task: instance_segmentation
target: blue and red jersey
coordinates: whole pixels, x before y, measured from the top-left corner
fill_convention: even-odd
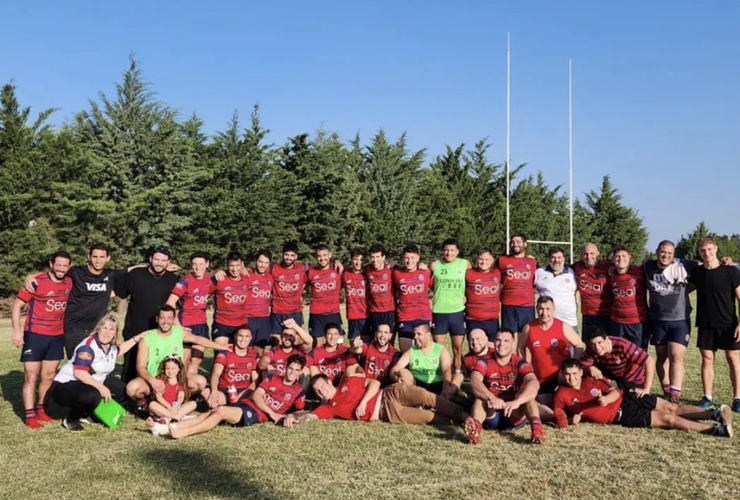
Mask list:
[[[252,382],[252,372],[257,370],[259,359],[258,355],[254,349],[248,347],[246,355],[241,356],[231,350],[219,351],[215,357],[214,364],[219,364],[224,367],[218,382],[218,390],[225,391],[232,385],[239,391],[247,389]],[[233,350],[233,345],[229,347]]]
[[[223,280],[219,281],[214,277],[209,291],[214,294],[215,298],[214,317],[214,323],[226,326],[237,327],[243,325],[246,321],[247,281],[242,277],[235,279],[228,275]]]
[[[555,392],[553,404],[554,410],[562,409],[570,416],[581,414],[581,421],[604,424],[611,424],[617,416],[623,400],[623,392],[619,391],[619,399],[605,406],[600,406],[597,400],[600,396],[609,392],[612,388],[611,384],[603,378],[597,379],[583,376],[580,389],[576,389],[568,386],[560,386]]]
[[[615,274],[609,277],[608,283],[612,293],[612,299],[610,320],[622,324],[632,324],[644,322],[648,320],[647,290],[645,283],[645,277],[643,269],[639,266],[632,265],[625,274]]]
[[[585,350],[580,360],[582,367],[589,367],[595,365],[610,379],[620,382],[624,382],[638,386],[645,385],[645,364],[649,356],[647,352],[628,340],[620,337],[608,336],[612,348],[611,352],[603,356],[597,356],[590,346]]]
[[[337,345],[335,351],[331,352],[327,350],[323,345],[312,350],[307,357],[307,366],[314,366],[318,368],[320,373],[326,375],[332,382],[339,379],[346,371],[348,361],[351,357],[351,353],[345,345]]]
[[[270,375],[261,382],[259,387],[265,391],[264,398],[265,403],[274,411],[279,414],[284,415],[294,406],[297,410],[302,410],[305,406],[305,392],[301,384],[297,381],[291,384],[285,384],[282,376]],[[257,413],[259,422],[265,422],[269,421],[269,417],[255,405],[251,397],[244,401],[250,405]]]
[[[479,321],[486,321],[498,319],[500,310],[501,274],[498,269],[492,269],[488,271],[483,271],[473,268],[466,270],[466,318]]]
[[[498,260],[498,268],[501,273],[502,287],[500,298],[500,303],[507,306],[528,307],[534,306],[534,273],[538,267],[536,259],[530,256],[526,256],[519,258],[512,256],[501,256]]]
[[[274,367],[277,373],[282,377],[285,373],[285,369],[287,365],[287,361],[291,356],[296,354],[306,358],[306,354],[303,352],[293,347],[287,353],[279,346],[263,352],[263,356],[268,358],[270,360],[270,364]]]
[[[247,294],[246,309],[247,317],[252,318],[263,318],[269,316],[274,284],[273,278],[270,272],[266,272],[262,275],[251,269],[248,269],[244,279],[245,279],[248,292]]]
[[[307,279],[311,295],[310,310],[311,314],[319,315],[338,314],[340,310],[341,276],[334,268],[323,269],[312,267],[307,271]]]
[[[301,313],[303,310],[302,293],[306,279],[306,267],[303,263],[296,262],[288,269],[281,264],[274,264],[271,269],[271,273],[273,280],[273,293],[272,312],[276,314],[290,314]]]
[[[482,374],[484,383],[492,394],[506,402],[511,401],[515,398],[524,385],[524,377],[528,374],[533,372],[532,367],[523,359],[516,355],[511,355],[510,361],[502,366],[494,357],[479,357],[473,369]]]
[[[393,271],[393,286],[396,292],[397,298],[397,321],[400,323],[415,320],[432,320],[432,313],[429,298],[429,293],[433,286],[433,281],[431,271],[418,269],[414,271],[408,271],[401,268],[398,268]]]
[[[608,261],[600,261],[591,269],[582,262],[577,262],[573,267],[576,276],[577,284],[581,300],[581,311],[583,315],[590,316],[600,316],[609,315],[612,301],[612,292],[608,286],[609,270],[612,266],[612,263]]]
[[[376,347],[374,343],[363,344],[362,353],[360,359],[361,366],[363,366],[366,378],[382,381],[386,378],[390,370],[400,356],[394,347],[389,344],[386,351],[381,351]]]
[[[345,292],[345,296],[346,314],[347,320],[356,320],[368,318],[367,288],[368,284],[364,271],[356,272],[350,269],[345,269],[342,275],[342,282]]]
[[[393,282],[393,271],[387,263],[382,269],[377,270],[371,265],[365,266],[365,272],[368,282],[368,308],[370,313],[374,313],[391,312],[395,310],[395,296]]]
[[[207,322],[206,314],[208,303],[208,297],[211,291],[212,282],[210,274],[206,273],[202,278],[196,278],[191,272],[184,277],[180,279],[171,292],[179,298],[178,305],[179,309],[178,316],[181,325],[185,327],[206,324]]]
[[[31,293],[24,289],[20,290],[16,297],[28,304],[24,330],[37,334],[49,336],[58,336],[63,335],[64,316],[69,295],[72,289],[72,280],[68,275],[60,282],[53,280],[48,273],[40,273],[33,277],[36,281],[35,291]]]

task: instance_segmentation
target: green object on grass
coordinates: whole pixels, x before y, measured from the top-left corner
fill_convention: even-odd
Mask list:
[[[114,429],[119,427],[125,413],[124,408],[117,402],[111,399],[108,403],[102,400],[94,410],[94,415],[104,423],[108,427]]]

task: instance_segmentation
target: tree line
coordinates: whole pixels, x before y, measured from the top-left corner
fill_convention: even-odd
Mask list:
[[[452,236],[460,241],[463,256],[473,257],[478,247],[491,246],[498,254],[505,251],[506,178],[503,165],[490,160],[488,140],[450,148],[425,164],[426,150],[410,150],[405,134],[393,139],[380,130],[365,142],[358,135],[346,142],[330,131],[297,134],[279,145],[270,144],[256,105],[245,125],[236,111],[225,129],[211,136],[203,132],[204,122],[195,114],[182,120],[175,109],[157,99],[133,57],[111,97],[102,93],[68,123],[57,129],[46,123],[54,108],[34,116],[18,102],[14,82],[3,85],[0,97],[0,297],[15,294],[25,273],[45,267],[47,257],[62,246],[81,263],[90,244],[99,241],[110,243],[116,267],[141,261],[152,245],[169,244],[176,262],[185,263],[193,250],[208,251],[219,266],[231,249],[250,255],[262,248],[277,253],[284,241],[296,241],[306,259],[315,245],[326,243],[338,258],[346,258],[353,247],[381,243],[395,259],[408,241],[419,245],[424,261],[438,255],[441,241]],[[600,184],[574,203],[574,237],[576,246],[592,240],[606,253],[613,244],[625,243],[642,259],[648,234],[636,210],[625,205],[607,175]],[[523,164],[511,169],[511,230],[537,240],[569,240],[568,198],[561,186],[549,186],[541,174],[522,176]],[[545,262],[546,245],[530,245],[529,252]]]

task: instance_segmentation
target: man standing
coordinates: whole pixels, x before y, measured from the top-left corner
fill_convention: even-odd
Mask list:
[[[116,294],[120,297],[129,299],[123,334],[125,340],[132,338],[136,335],[157,327],[156,319],[160,308],[164,306],[178,280],[178,275],[166,270],[170,264],[170,249],[163,246],[158,246],[153,249],[149,258],[149,265],[144,268],[132,269],[121,283],[116,285]],[[137,377],[136,362],[138,345],[125,354],[122,377],[126,383]]]
[[[581,328],[584,333],[590,326],[595,326],[606,332],[610,331],[610,313],[612,298],[612,294],[608,286],[609,269],[613,266],[611,262],[599,259],[600,255],[597,247],[591,242],[583,246],[581,254],[582,260],[573,265],[581,300],[582,323]],[[585,333],[581,336],[585,339]]]
[[[214,294],[214,310],[212,328],[212,339],[225,347],[230,343],[234,342],[236,332],[246,321],[247,316],[246,307],[248,291],[247,278],[243,276],[244,266],[242,256],[237,252],[230,252],[227,256],[227,270],[223,279],[219,280],[217,276],[212,277],[209,292]],[[250,340],[252,340],[251,330],[252,326],[250,323]]]
[[[691,308],[688,296],[688,276],[699,263],[682,259],[674,260],[675,246],[671,241],[663,240],[656,249],[657,259],[646,261],[643,265],[649,297],[649,313],[651,336],[651,343],[656,346],[656,368],[666,399],[674,403],[679,402],[684,374],[684,356],[690,337],[690,316]]]
[[[273,278],[273,297],[271,317],[271,335],[278,337],[282,330],[283,322],[289,319],[294,320],[299,326],[303,326],[303,304],[302,297],[306,276],[306,266],[302,263],[297,261],[298,255],[298,246],[292,242],[288,242],[283,245],[281,262],[272,266],[270,272]]]
[[[466,270],[466,327],[469,336],[474,329],[482,329],[486,334],[491,345],[499,326],[501,272],[493,266],[495,259],[493,249],[485,247],[477,251],[476,267]]]
[[[365,267],[365,272],[368,282],[368,303],[369,319],[371,331],[376,331],[379,324],[389,324],[394,333],[393,340],[395,340],[396,322],[393,277],[393,272],[390,266],[386,261],[386,250],[380,245],[376,244],[370,247],[369,252],[371,264]]]
[[[393,378],[404,384],[419,386],[431,392],[450,399],[458,388],[451,385],[452,379],[451,361],[447,349],[442,345],[433,341],[430,326],[422,322],[414,328],[413,335],[414,343],[407,352],[403,353],[391,372]]]
[[[12,306],[11,315],[13,332],[12,343],[17,347],[22,349],[20,360],[24,367],[24,381],[22,389],[22,397],[25,413],[25,424],[32,429],[41,428],[40,422],[49,422],[54,420],[46,414],[45,407],[47,394],[64,353],[63,328],[65,311],[72,286],[72,281],[67,275],[72,260],[68,252],[60,251],[51,256],[48,272],[34,276],[36,286],[33,293],[29,293],[25,288],[20,291]],[[21,311],[24,304],[28,304],[25,325],[21,324]],[[36,388],[38,382],[38,400],[36,400]]]
[[[253,333],[253,344],[261,354],[270,344],[272,331],[271,318],[271,301],[274,288],[274,281],[270,271],[271,254],[265,250],[259,250],[256,256],[254,269],[248,268],[244,274],[248,291],[246,305],[247,322],[251,326]]]
[[[432,318],[432,313],[429,301],[429,292],[433,284],[431,273],[428,269],[419,269],[419,261],[420,257],[418,247],[414,245],[408,245],[403,249],[402,256],[403,266],[393,270],[393,284],[397,297],[397,331],[399,338],[399,348],[402,353],[406,352],[413,344],[414,330],[417,325],[423,324],[430,325]]]
[[[462,357],[463,341],[466,333],[465,324],[465,284],[467,270],[472,267],[469,261],[458,257],[460,252],[458,240],[448,239],[443,242],[443,257],[431,263],[429,268],[433,275],[432,321],[433,327],[434,341],[442,345],[446,344],[446,335],[450,333],[453,355],[453,369],[455,373],[462,373]]]
[[[565,266],[565,259],[564,250],[559,247],[552,247],[548,253],[549,266],[537,268],[534,284],[540,297],[544,296],[551,297],[554,303],[555,311],[555,318],[565,323],[576,331],[578,327],[576,297],[577,283],[574,270]]]
[[[644,273],[641,267],[631,264],[632,255],[625,245],[616,245],[613,250],[614,274],[609,277],[608,285],[612,292],[613,298],[611,309],[611,335],[624,338],[643,348],[647,347],[649,339],[649,333],[645,279]]]
[[[345,293],[346,316],[348,321],[348,334],[350,341],[360,336],[364,340],[368,339],[372,332],[370,323],[368,319],[367,289],[368,283],[364,271],[364,259],[365,255],[364,250],[357,248],[351,251],[351,259],[350,266],[343,271],[342,276],[342,283]]]
[[[325,333],[328,324],[340,325],[340,336],[345,335],[341,326],[342,320],[340,313],[341,273],[332,267],[332,253],[326,245],[320,245],[315,249],[316,265],[308,269],[307,280],[311,296],[309,322],[309,332],[314,340],[314,348],[322,345],[325,341]]]
[[[723,349],[730,369],[730,375],[733,392],[732,410],[740,413],[740,325],[736,311],[735,302],[740,300],[740,271],[734,266],[721,266],[717,256],[717,242],[711,237],[704,237],[698,241],[697,248],[704,265],[694,269],[689,278],[689,282],[695,286],[697,291],[697,310],[696,323],[698,330],[697,344],[702,356],[702,381],[704,396],[700,403],[703,408],[710,407],[713,403],[712,391],[713,385],[715,352]]]
[[[523,234],[514,234],[510,240],[510,247],[511,255],[499,256],[498,267],[502,277],[502,288],[500,299],[502,306],[501,317],[501,326],[518,334],[524,326],[535,318],[534,309],[534,273],[538,266],[536,261],[533,257],[526,255],[527,239]]]

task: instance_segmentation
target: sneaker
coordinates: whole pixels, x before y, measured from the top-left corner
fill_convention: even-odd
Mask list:
[[[79,420],[80,423],[85,425],[89,425],[93,423],[91,419],[88,417],[81,417]]]
[[[722,405],[719,407],[715,407],[711,409],[711,419],[718,423],[724,424],[728,422],[728,418],[731,423],[731,408],[727,405]]]
[[[148,406],[148,401],[145,399],[136,402],[136,406],[134,412],[136,416],[138,416],[142,417],[146,415],[147,416],[149,415]]]
[[[701,408],[706,410],[711,408],[714,406],[713,401],[713,400],[708,398],[705,396],[699,401],[698,406]]]
[[[732,402],[731,408],[733,412],[735,412],[740,413],[740,398],[734,398]]]
[[[64,419],[62,422],[62,426],[66,429],[77,432],[85,430],[84,429],[84,428],[80,422],[81,421],[77,420]]]
[[[51,417],[47,414],[46,414],[45,410],[41,409],[36,412],[36,419],[40,422],[53,422],[57,420]]]
[[[710,433],[715,436],[733,438],[733,430],[731,425],[719,423],[716,423],[714,427]]]
[[[168,425],[160,422],[155,422],[151,428],[151,432],[153,436],[157,437],[169,435],[170,431]]]
[[[39,429],[43,427],[39,421],[34,417],[32,418],[27,418],[25,421],[25,425],[31,429]]]
[[[465,435],[468,437],[470,444],[479,444],[481,439],[482,426],[480,422],[473,418],[474,417],[468,416],[464,422],[463,427]]]

